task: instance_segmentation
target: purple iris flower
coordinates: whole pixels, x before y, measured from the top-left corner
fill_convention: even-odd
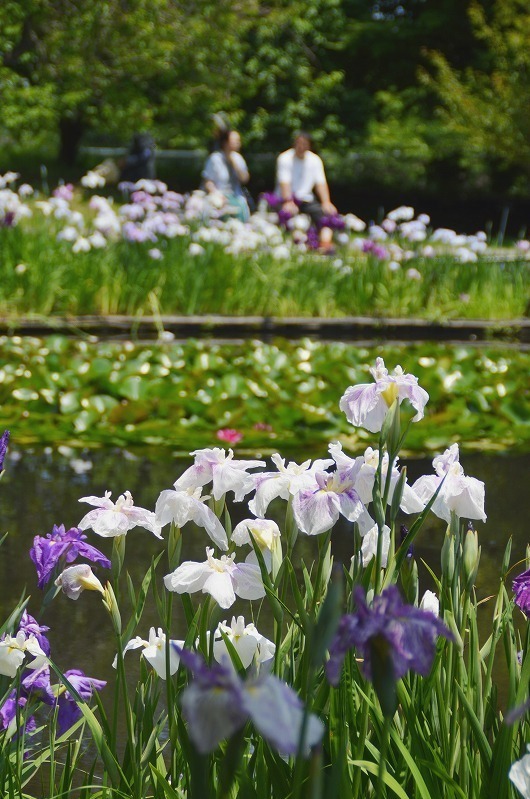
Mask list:
[[[51,686],[49,665],[45,664],[40,668],[32,670],[27,669],[21,683],[24,695],[36,697],[46,704],[53,705],[56,697]]]
[[[306,242],[308,249],[318,249],[320,243],[317,229],[312,225],[307,232],[307,240]]]
[[[292,214],[289,211],[282,209],[278,211],[278,221],[280,226],[286,227],[288,221],[292,218]]]
[[[398,680],[411,670],[425,676],[429,673],[435,653],[437,636],[442,635],[451,640],[452,635],[444,623],[432,613],[404,603],[396,586],[392,585],[374,598],[372,607],[368,606],[363,589],[358,586],[355,590],[357,610],[354,614],[342,616],[336,636],[330,648],[330,658],[326,666],[327,676],[332,685],[338,684],[343,660],[348,650],[354,646],[357,654],[363,658],[363,672],[369,680],[373,679],[373,658],[390,659],[394,680]]]
[[[5,457],[10,436],[9,430],[5,430],[0,439],[0,473],[3,469],[3,465]]]
[[[272,192],[265,192],[260,195],[260,199],[263,199],[268,205],[271,209],[275,210],[282,205],[282,198],[279,194]]]
[[[27,698],[23,696],[20,696],[17,701],[16,691],[14,689],[0,708],[0,729],[7,729],[11,723],[15,720],[17,713],[17,707],[24,708],[27,703]],[[36,729],[36,723],[34,717],[29,717],[23,724],[23,730],[29,733],[33,733]]]
[[[43,634],[51,629],[44,625],[39,625],[35,619],[24,610],[19,623],[19,631],[25,632],[27,637],[34,635],[43,651],[46,655],[50,655],[50,644],[48,638]]]
[[[337,231],[345,229],[345,223],[343,218],[338,214],[334,214],[332,215],[325,215],[320,219],[319,223],[319,227],[326,227]]]
[[[530,569],[517,576],[513,581],[512,585],[515,596],[515,604],[521,609],[525,615],[530,616]]]
[[[58,727],[60,734],[67,730],[80,718],[82,714],[78,706],[77,701],[67,689],[59,695],[58,702]],[[87,701],[92,698],[94,691],[101,691],[106,685],[106,681],[98,680],[87,676],[80,670],[71,670],[64,672],[66,677],[83,701]]]
[[[286,684],[273,675],[263,672],[256,678],[243,681],[232,668],[217,664],[209,668],[199,655],[173,645],[183,664],[194,673],[194,679],[183,692],[181,699],[183,715],[188,723],[189,734],[198,751],[203,754],[213,751],[221,741],[243,727],[247,721],[251,720],[256,730],[275,748],[285,754],[294,754],[298,752],[304,717],[304,707],[297,694]],[[306,754],[320,741],[324,730],[322,723],[315,715],[309,713],[302,750]]]
[[[43,537],[35,535],[32,549],[29,554],[37,569],[38,587],[42,589],[49,581],[53,571],[60,559],[64,557],[66,563],[70,564],[75,561],[78,556],[107,568],[111,568],[111,562],[97,549],[85,542],[87,537],[79,528],[72,528],[66,532],[64,525],[54,526],[52,532]]]

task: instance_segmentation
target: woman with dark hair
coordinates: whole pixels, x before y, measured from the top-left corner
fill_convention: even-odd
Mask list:
[[[219,150],[212,152],[207,159],[202,175],[205,189],[211,197],[215,204],[219,205],[227,214],[238,218],[242,221],[247,221],[249,217],[249,209],[242,186],[247,183],[250,177],[245,160],[239,151],[241,146],[241,138],[239,132],[232,130],[220,131],[219,138]]]

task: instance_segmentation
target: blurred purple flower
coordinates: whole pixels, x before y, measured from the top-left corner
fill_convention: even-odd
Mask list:
[[[515,594],[515,603],[526,615],[530,617],[530,569],[529,569],[519,575],[513,580],[512,587]]]
[[[275,210],[282,205],[282,199],[280,195],[276,193],[272,192],[265,192],[260,195],[260,199],[263,199],[268,205],[271,209]]]
[[[287,224],[292,217],[292,214],[288,211],[283,209],[283,208],[278,211],[278,221],[280,226],[286,227]]]
[[[65,200],[69,202],[73,199],[74,193],[74,188],[73,184],[69,183],[67,184],[58,186],[54,189],[52,193],[54,197]]]
[[[375,244],[372,249],[373,255],[380,260],[386,260],[389,256],[387,249],[383,246],[379,244]]]
[[[82,715],[76,700],[71,694],[67,688],[58,698],[58,727],[61,734],[70,728]],[[106,685],[106,681],[98,680],[87,676],[80,670],[67,670],[64,675],[73,687],[82,700],[87,701],[91,699],[94,692],[102,690]]]
[[[282,753],[294,755],[298,752],[304,714],[303,704],[294,690],[273,675],[262,671],[258,678],[243,681],[232,668],[216,664],[210,668],[205,664],[200,656],[185,649],[175,647],[184,665],[194,673],[194,679],[183,692],[181,699],[183,714],[188,723],[190,736],[199,752],[204,754],[213,751],[222,740],[229,737],[238,730],[250,719],[258,732],[276,749]],[[305,731],[305,739],[302,750],[306,755],[321,739],[323,732],[322,722],[313,714],[309,714]]]
[[[342,617],[336,636],[330,648],[330,658],[326,666],[327,676],[332,685],[338,684],[343,660],[348,650],[354,646],[357,653],[363,659],[363,671],[368,680],[373,680],[373,657],[383,660],[390,659],[394,680],[398,680],[411,670],[425,676],[429,673],[435,653],[437,636],[442,635],[451,640],[452,635],[444,623],[432,613],[404,603],[396,586],[392,585],[375,597],[371,607],[367,604],[363,589],[359,586],[355,590],[357,612]]]
[[[0,473],[3,469],[3,465],[9,441],[10,435],[10,431],[6,429],[0,438]]]
[[[35,535],[32,549],[30,551],[30,557],[36,566],[38,579],[38,587],[42,589],[49,581],[54,570],[60,559],[64,557],[65,563],[69,564],[74,562],[77,557],[82,557],[92,562],[97,563],[106,568],[110,568],[111,563],[100,551],[86,542],[87,536],[78,528],[72,528],[66,531],[64,525],[54,526],[52,532],[43,537]]]
[[[311,226],[307,232],[307,239],[306,244],[309,249],[318,249],[320,242],[318,232],[315,226]]]
[[[335,230],[339,231],[345,229],[345,223],[343,218],[338,214],[331,215],[326,215],[321,218],[319,222],[319,228],[326,227]]]

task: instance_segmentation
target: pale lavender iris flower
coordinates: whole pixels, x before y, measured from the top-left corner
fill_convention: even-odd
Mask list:
[[[190,736],[199,752],[205,754],[214,750],[222,740],[230,737],[250,720],[259,734],[281,753],[287,755],[294,755],[300,750],[307,756],[312,748],[320,742],[324,731],[323,723],[313,714],[308,715],[304,741],[300,747],[304,713],[303,704],[294,690],[270,673],[263,672],[256,678],[243,680],[228,666],[216,664],[209,668],[197,654],[181,649],[179,653],[183,664],[193,672],[194,679],[183,692],[181,699],[183,714],[187,722]]]
[[[346,415],[349,422],[356,427],[362,427],[372,432],[380,432],[388,409],[397,398],[399,405],[406,398],[417,412],[412,421],[416,422],[424,417],[424,408],[429,398],[428,393],[418,385],[418,379],[413,375],[404,373],[400,366],[396,367],[393,374],[389,374],[382,358],[377,358],[375,367],[370,370],[375,382],[370,384],[359,384],[348,388],[340,401],[340,408]]]
[[[522,756],[520,760],[514,762],[510,768],[508,775],[510,780],[522,795],[524,799],[530,799],[530,745],[527,745],[527,753]]]
[[[249,503],[249,508],[256,516],[264,517],[270,502],[277,497],[286,500],[314,482],[314,471],[321,471],[334,464],[330,459],[317,459],[311,466],[311,461],[307,460],[301,464],[290,462],[286,465],[285,460],[277,452],[270,457],[277,470],[276,472],[263,472],[254,476],[256,492],[255,496]]]
[[[379,463],[379,450],[369,447],[365,450],[364,455],[352,459],[343,452],[340,442],[334,442],[329,445],[329,450],[340,472],[350,469],[354,479],[354,487],[365,507],[372,501],[376,475]],[[400,508],[407,514],[420,513],[426,505],[406,481],[403,487],[403,492],[400,504]],[[388,499],[388,504],[391,504],[396,486],[401,474],[396,459],[393,464],[391,472]],[[389,459],[388,454],[384,452],[381,470],[383,487],[384,488],[387,477]]]
[[[313,484],[295,495],[293,501],[293,511],[295,520],[299,529],[309,535],[318,535],[331,529],[341,514],[350,521],[357,521],[365,510],[364,506],[354,488],[354,478],[351,471],[329,473],[322,471],[314,473]]]

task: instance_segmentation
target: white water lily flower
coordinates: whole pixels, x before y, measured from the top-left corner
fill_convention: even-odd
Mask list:
[[[236,525],[232,534],[232,541],[238,545],[248,544],[252,545],[250,535],[251,533],[263,556],[267,569],[270,571],[272,567],[272,555],[279,545],[281,536],[278,526],[274,521],[265,519],[258,518],[256,519],[246,519]],[[258,565],[258,561],[254,549],[246,556],[246,562]]]
[[[174,490],[165,490],[161,492],[155,506],[155,515],[157,523],[162,527],[172,522],[179,528],[183,527],[187,522],[191,521],[205,529],[212,540],[217,546],[224,550],[228,550],[228,542],[227,535],[220,521],[209,507],[203,503],[210,497],[201,497],[201,487],[178,490],[176,482]]]
[[[396,399],[400,403],[407,398],[417,412],[411,421],[416,422],[422,419],[424,415],[424,408],[429,398],[428,393],[418,385],[418,379],[413,375],[404,373],[401,367],[397,366],[391,376],[388,372],[382,358],[377,358],[375,368],[369,369],[376,383],[366,384],[359,384],[348,388],[340,400],[340,408],[345,414],[350,423],[358,427],[363,427],[371,432],[380,432],[388,409]]]
[[[265,589],[262,581],[260,569],[255,565],[246,563],[238,564],[234,562],[235,554],[228,556],[224,555],[219,559],[213,557],[214,548],[206,548],[207,561],[200,563],[188,561],[183,563],[173,572],[164,577],[164,583],[167,589],[179,593],[192,593],[199,591],[210,594],[222,608],[227,609],[235,602],[236,595],[244,599],[255,600],[265,596]]]
[[[444,480],[439,493],[431,509],[435,514],[449,523],[452,511],[460,518],[487,521],[484,507],[485,501],[485,487],[483,482],[465,475],[463,468],[459,462],[459,445],[455,443],[440,456],[434,457],[433,464],[436,474],[421,477],[411,486],[415,492],[426,505]]]
[[[67,568],[59,575],[55,581],[55,585],[60,587],[69,599],[77,600],[84,590],[95,590],[104,593],[102,584],[92,571],[91,567],[87,564],[78,564]]]
[[[276,453],[270,457],[278,471],[260,473],[253,476],[256,492],[255,496],[248,505],[251,512],[260,517],[265,516],[269,503],[277,497],[288,501],[290,495],[294,495],[304,488],[313,484],[314,480],[314,473],[325,469],[334,463],[329,459],[316,459],[312,466],[310,460],[306,460],[300,465],[292,461],[285,465],[285,459]]]
[[[234,491],[235,501],[241,501],[254,487],[254,477],[248,474],[247,470],[266,465],[262,460],[235,460],[233,451],[229,448],[228,455],[224,449],[216,447],[193,451],[191,454],[195,456],[195,463],[184,472],[177,480],[174,485],[177,490],[181,490],[203,486],[212,481],[214,499],[218,500],[229,491]]]
[[[92,529],[97,534],[103,537],[113,537],[126,534],[132,528],[140,526],[152,532],[156,537],[161,538],[160,525],[156,518],[154,513],[143,508],[135,507],[131,493],[127,491],[118,497],[116,504],[111,501],[111,491],[106,491],[104,497],[87,496],[78,500],[96,506],[95,510],[89,511],[77,525],[81,530]]]
[[[123,650],[124,656],[127,651],[135,649],[142,648],[143,650],[141,654],[150,664],[155,670],[160,678],[165,680],[167,678],[166,665],[166,636],[160,627],[156,631],[154,627],[150,627],[149,638],[147,641],[138,636],[128,642]],[[180,661],[178,650],[172,645],[176,645],[179,649],[183,647],[184,641],[171,639],[169,650],[169,669],[170,675],[176,674]],[[117,662],[117,656],[113,663],[113,667],[116,668]]]
[[[227,637],[236,650],[244,668],[248,668],[255,658],[259,664],[270,660],[274,657],[276,648],[275,644],[261,635],[252,623],[245,625],[244,616],[238,616],[236,620],[233,616],[229,626],[226,620],[219,624],[214,634],[213,653],[215,659],[218,663],[231,664],[227,646],[221,632]]]
[[[377,524],[375,525],[363,535],[361,548],[363,568],[367,566],[371,559],[376,557],[379,536]],[[390,528],[385,524],[382,531],[383,535],[381,554],[381,566],[384,568],[387,564],[390,541]]]

